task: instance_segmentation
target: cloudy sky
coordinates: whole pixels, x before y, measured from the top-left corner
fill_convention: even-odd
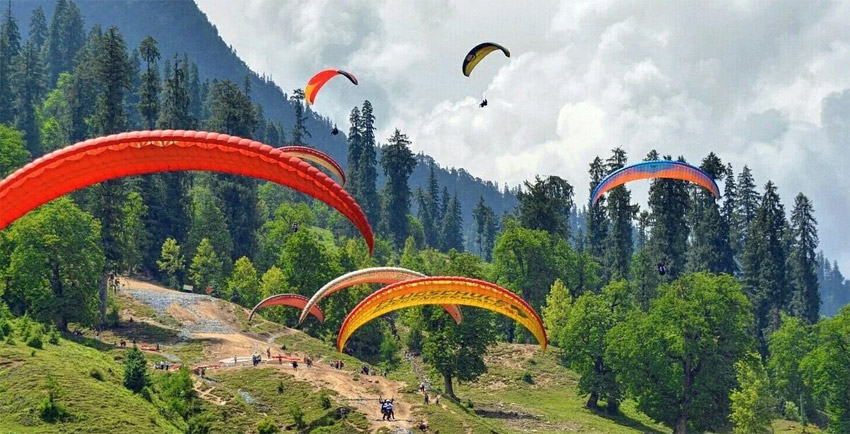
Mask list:
[[[254,70],[269,75],[286,91],[302,86],[316,70],[332,67],[354,71],[362,85],[355,87],[343,80],[330,82],[319,94],[315,108],[347,130],[349,109],[368,98],[375,104],[379,138],[384,139],[397,127],[412,138],[414,150],[429,153],[442,165],[464,167],[474,175],[514,186],[537,174],[562,176],[577,187],[576,201],[587,201],[588,164],[596,154],[606,157],[615,146],[624,148],[632,161],[639,161],[652,149],[697,163],[711,150],[739,171],[745,163],[752,168],[760,189],[768,179],[775,180],[787,209],[799,191],[814,200],[822,248],[850,275],[850,73],[850,1],[748,1],[626,1],[604,0],[501,2],[482,0],[442,0],[398,2],[379,0],[240,0],[196,0],[221,35]],[[461,74],[461,61],[469,48],[482,41],[500,42],[513,52],[510,60],[495,52],[485,59],[468,79]],[[637,199],[645,206],[645,186],[636,186]],[[490,101],[484,110],[477,105],[483,95]]]

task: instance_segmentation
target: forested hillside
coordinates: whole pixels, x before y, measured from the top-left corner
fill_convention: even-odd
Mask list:
[[[312,144],[330,128],[306,109],[301,88],[271,98],[282,119],[257,99],[264,89],[230,51],[215,54],[185,50],[170,32],[159,37],[126,30],[168,11],[191,22],[199,13],[186,2],[150,2],[84,3],[104,21],[121,12],[137,15],[94,25],[74,0],[30,4],[26,23],[8,6],[0,24],[0,177],[0,208],[0,278],[0,335],[13,361],[0,360],[0,375],[26,356],[33,367],[47,337],[55,342],[79,329],[95,335],[122,329],[122,318],[156,317],[148,308],[122,304],[120,282],[128,276],[161,284],[160,295],[191,291],[247,308],[279,293],[302,301],[344,273],[379,266],[403,267],[436,279],[397,283],[382,293],[381,312],[349,319],[380,288],[361,283],[322,300],[323,321],[298,322],[298,311],[287,305],[262,309],[260,314],[280,325],[295,328],[351,356],[398,376],[426,370],[437,381],[431,390],[408,390],[408,395],[442,394],[453,406],[427,411],[429,417],[448,417],[440,409],[473,413],[465,393],[488,400],[489,390],[504,390],[507,375],[528,387],[561,389],[573,403],[579,395],[587,412],[641,429],[660,424],[679,434],[698,432],[767,433],[776,418],[822,427],[834,434],[850,432],[850,306],[850,286],[835,263],[819,254],[817,207],[804,191],[782,198],[771,179],[756,179],[748,166],[734,167],[713,151],[693,163],[655,150],[645,155],[629,155],[622,148],[604,149],[589,163],[586,181],[574,186],[559,176],[533,176],[517,190],[502,191],[462,170],[443,171],[428,157],[412,153],[410,138],[397,128],[388,138],[376,137],[374,108],[369,100],[350,110],[350,126],[333,155],[346,166],[345,191],[311,165],[246,139],[256,139],[275,146]],[[184,370],[152,383],[142,353],[131,349],[123,363],[126,403],[194,395],[191,374]],[[66,412],[52,382],[39,377],[43,403],[17,405],[15,423],[52,424],[79,422]],[[521,357],[522,363],[492,357],[498,342],[558,347],[557,358]],[[209,408],[180,406],[177,398],[167,423],[180,428],[211,416]],[[230,55],[236,76],[214,68],[201,72],[201,58]],[[576,188],[592,192],[600,191],[587,207],[575,204]],[[163,133],[119,134],[137,130],[207,130],[213,134]],[[646,203],[632,197],[633,181],[650,185]],[[494,383],[468,389],[491,369],[502,374]],[[575,382],[530,373],[564,372],[565,367],[577,375]],[[288,385],[263,387],[263,393],[283,395]],[[544,398],[527,406],[554,414]],[[436,305],[462,309],[461,321]],[[158,306],[169,315],[187,315],[183,309]],[[178,335],[174,343],[193,345],[192,336]],[[58,149],[64,149],[34,165],[27,162]],[[252,332],[238,317],[231,327]],[[163,326],[178,321],[162,313]],[[560,363],[534,371],[529,365]],[[291,419],[306,431],[293,408]],[[409,283],[412,292],[392,292]],[[97,138],[67,150],[66,145]],[[114,370],[105,378],[118,384]],[[113,369],[106,359],[98,369]]]
[[[218,34],[216,29],[192,0],[148,1],[120,0],[82,0],[76,2],[84,21],[84,28],[94,25],[118,27],[129,50],[136,49],[145,37],[152,36],[156,41],[162,59],[182,58],[186,56],[196,65],[199,83],[214,79],[228,79],[241,85],[249,79],[251,88],[250,99],[263,109],[259,115],[279,124],[285,132],[291,130],[295,122],[295,108],[289,97],[293,89],[302,87],[305,83],[282,83],[273,81],[273,77],[261,76],[250,69]],[[464,232],[466,236],[473,232],[472,209],[482,195],[499,215],[510,210],[516,205],[515,192],[506,192],[494,183],[476,178],[465,169],[443,168],[435,161],[437,180],[453,193],[457,193],[462,206]],[[329,154],[344,168],[348,167],[345,130],[339,136],[330,133],[333,122],[307,108],[304,124],[310,135],[304,142]],[[54,7],[54,0],[30,0],[22,2],[12,2],[12,12],[20,23],[29,23],[34,9],[41,8],[50,21]],[[410,179],[411,186],[426,186],[428,165],[434,160],[423,156]],[[377,181],[380,188],[384,181],[383,173],[379,171]],[[269,141],[273,138],[254,135],[255,139]],[[377,137],[378,144],[383,143],[387,138]]]

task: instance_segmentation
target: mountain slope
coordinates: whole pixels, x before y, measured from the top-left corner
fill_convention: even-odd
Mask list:
[[[193,62],[197,63],[201,78],[229,79],[240,84],[249,76],[252,84],[252,100],[262,105],[266,116],[291,129],[295,110],[282,89],[301,87],[304,83],[275,83],[267,80],[252,71],[220,36],[216,28],[192,0],[149,1],[137,0],[75,0],[85,18],[86,30],[96,24],[105,28],[113,25],[118,27],[126,41],[128,49],[136,48],[144,37],[151,35],[157,40],[163,59],[186,55]],[[512,194],[503,194],[494,183],[475,178],[468,170],[437,167],[437,177],[441,187],[446,185],[450,193],[457,192],[462,206],[464,222],[464,233],[468,242],[473,229],[472,211],[481,195],[499,216],[515,207],[517,198]],[[327,153],[347,169],[347,144],[343,133],[335,136],[330,134],[331,123],[309,109],[307,127],[311,133],[310,144]],[[25,36],[32,11],[37,7],[43,7],[49,23],[55,6],[55,0],[30,0],[23,2],[12,2],[12,10]],[[434,160],[429,157],[420,157],[418,165],[410,180],[411,189],[427,185],[428,163]],[[381,172],[377,183],[383,184],[384,180]]]

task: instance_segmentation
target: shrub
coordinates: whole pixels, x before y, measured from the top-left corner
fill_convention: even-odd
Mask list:
[[[208,414],[199,414],[191,417],[188,421],[188,427],[185,434],[209,434],[211,431],[211,423],[212,417]]]
[[[59,342],[60,336],[58,331],[54,329],[49,334],[48,342],[53,345],[59,345]]]
[[[111,327],[115,327],[119,325],[119,311],[116,305],[111,306],[106,315],[106,321],[107,325]]]
[[[329,409],[331,406],[331,402],[327,394],[323,393],[320,396],[320,404],[323,409]]]
[[[534,384],[534,381],[532,375],[528,372],[524,372],[521,377],[520,379],[524,382],[528,383],[529,384]]]
[[[279,428],[274,421],[270,418],[265,418],[259,422],[257,428],[258,434],[275,434],[280,432]]]
[[[785,419],[793,421],[800,421],[800,413],[798,407],[795,402],[789,401],[785,401],[783,412]]]
[[[90,376],[95,379],[99,381],[103,381],[103,376],[101,372],[98,369],[94,368],[90,371]]]
[[[471,400],[467,399],[466,404],[467,408],[471,408],[470,409],[474,408],[474,406]]]
[[[42,336],[40,332],[36,333],[33,333],[30,337],[26,342],[27,345],[33,348],[39,349],[43,349],[43,345]]]
[[[303,420],[304,415],[302,410],[300,406],[296,403],[292,403],[289,408],[289,414],[293,419],[295,427],[300,429],[300,428],[304,427],[304,418]]]
[[[278,394],[280,394],[284,393],[285,389],[284,385],[282,381],[279,381],[277,388]]]
[[[128,389],[136,393],[140,392],[143,389],[150,383],[146,369],[146,361],[144,356],[138,348],[134,347],[127,352],[127,356],[124,362],[125,371],[123,384]]]

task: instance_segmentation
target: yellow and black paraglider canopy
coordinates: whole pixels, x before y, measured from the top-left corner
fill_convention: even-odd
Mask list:
[[[472,71],[482,59],[492,52],[500,49],[509,59],[510,57],[510,53],[508,49],[498,44],[491,42],[486,42],[478,45],[471,49],[464,59],[462,67],[463,74],[468,77]]]

